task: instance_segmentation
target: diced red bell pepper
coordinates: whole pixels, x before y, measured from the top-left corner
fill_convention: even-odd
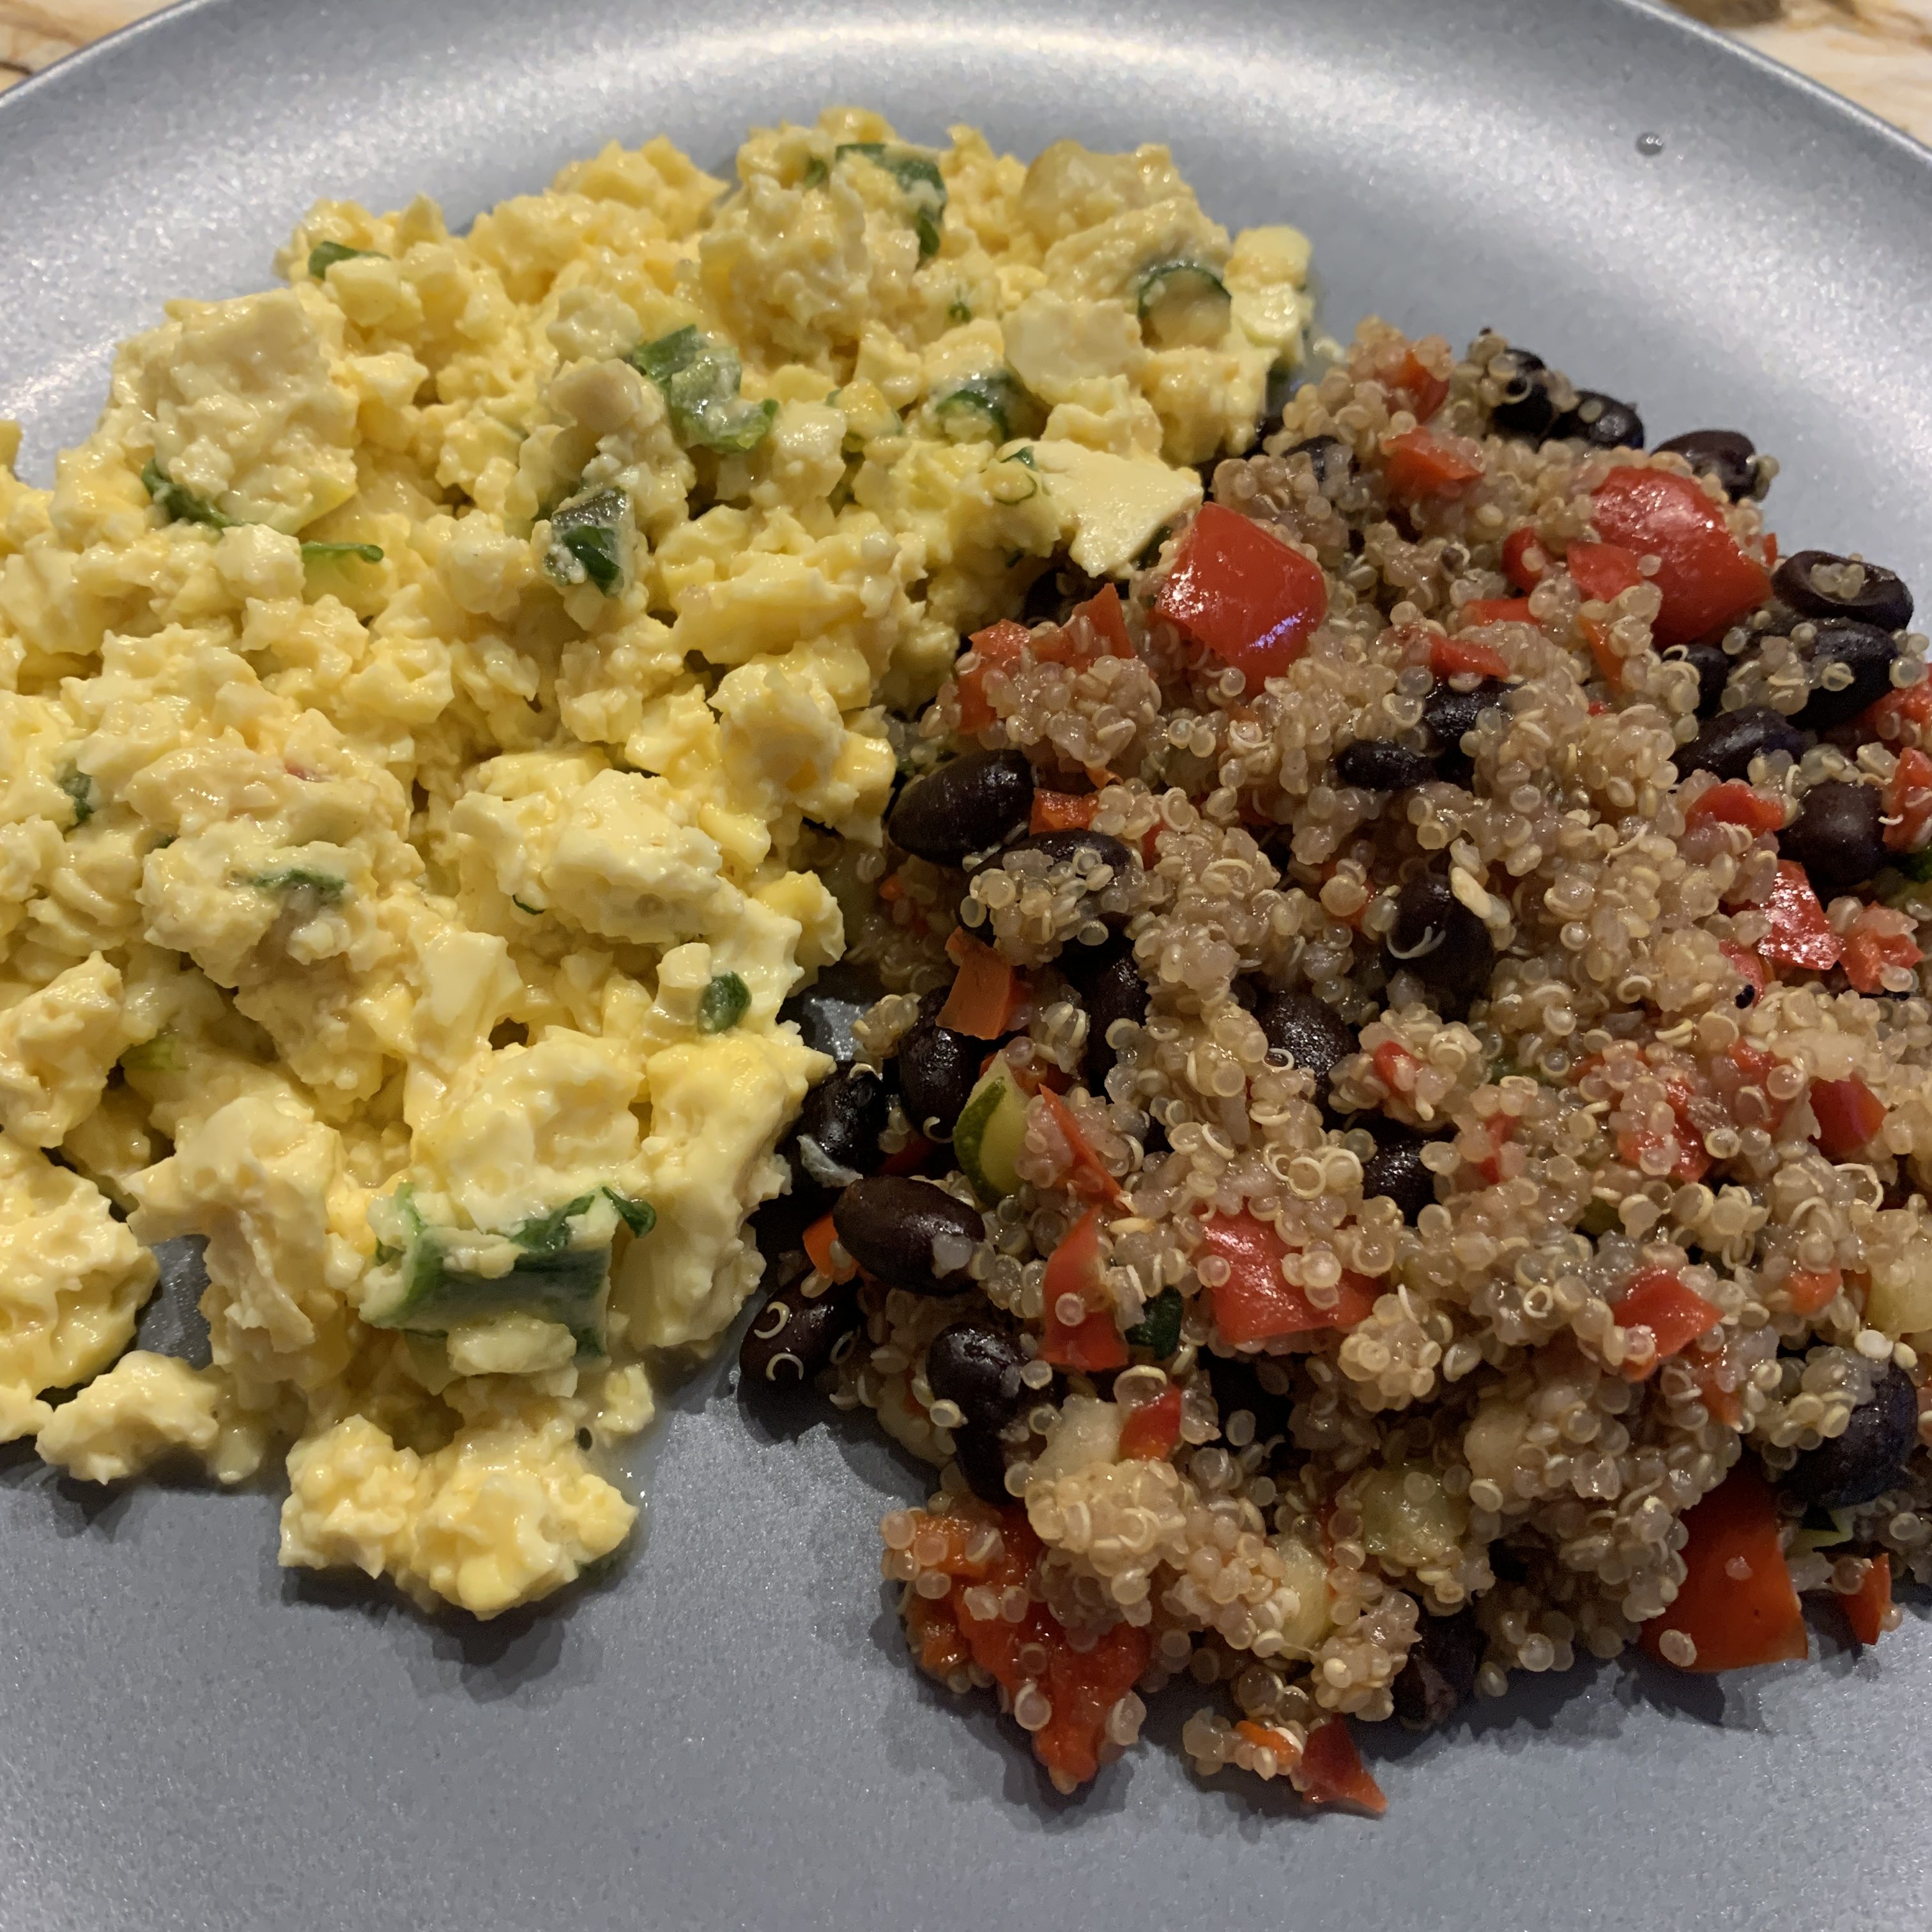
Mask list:
[[[1528,597],[1472,599],[1460,608],[1459,616],[1465,631],[1502,622],[1534,623]]]
[[[1072,829],[1086,829],[1090,826],[1098,804],[1098,794],[1069,794],[1042,790],[1035,791],[1029,821],[1029,832],[1034,835]]]
[[[1300,657],[1327,611],[1327,584],[1320,568],[1256,522],[1217,503],[1204,503],[1180,547],[1174,566],[1158,592],[1155,608],[1194,644],[1242,671],[1252,686],[1284,673]]]
[[[1883,1633],[1892,1606],[1892,1573],[1888,1552],[1880,1552],[1868,1562],[1864,1580],[1856,1592],[1839,1598],[1856,1639],[1864,1646],[1874,1646]]]
[[[1889,968],[1914,968],[1925,956],[1912,937],[1913,922],[1909,914],[1888,906],[1869,905],[1844,937],[1844,963],[1848,979],[1857,990],[1869,994],[1885,991],[1882,974]]]
[[[1063,1322],[1050,1301],[1046,1310],[1042,1356],[1053,1366],[1094,1373],[1121,1369],[1128,1365],[1129,1348],[1110,1310],[1100,1310],[1089,1314],[1078,1324],[1070,1325]]]
[[[1413,502],[1430,496],[1459,496],[1465,487],[1484,474],[1480,448],[1464,438],[1445,439],[1425,428],[1419,428],[1384,440],[1386,478],[1390,494],[1400,502]]]
[[[1074,616],[1084,616],[1107,648],[1108,655],[1124,658],[1135,655],[1118,591],[1114,584],[1108,583],[1094,596],[1075,608]]]
[[[974,1038],[997,1041],[1011,1030],[1013,1017],[1024,997],[1024,986],[1012,966],[996,950],[974,938],[962,928],[956,928],[948,938],[946,950],[958,968],[954,983],[938,1017],[939,1024]]]
[[[1615,689],[1624,686],[1627,660],[1614,649],[1611,627],[1594,619],[1586,617],[1580,619],[1580,626],[1600,676]],[[1598,715],[1595,706],[1592,715]]]
[[[1421,1064],[1418,1057],[1396,1040],[1384,1040],[1374,1048],[1371,1059],[1378,1076],[1392,1096],[1405,1099],[1414,1093],[1416,1072]]]
[[[1732,942],[1720,942],[1720,950],[1753,991],[1754,994],[1761,998],[1768,984],[1768,976],[1763,962],[1754,952]]]
[[[1016,666],[1030,636],[1026,627],[1012,620],[1002,620],[971,635],[968,643],[976,661],[974,666],[957,675],[956,681],[962,732],[970,734],[988,730],[998,720],[984,689],[987,674],[995,670],[1009,673]]]
[[[1718,783],[1700,794],[1686,812],[1687,821],[1693,824],[1712,820],[1744,826],[1754,831],[1775,831],[1781,829],[1786,820],[1783,798],[1756,789],[1742,779],[1732,779]]]
[[[1909,854],[1922,850],[1932,835],[1932,757],[1918,748],[1904,749],[1886,794],[1884,844],[1892,851]]]
[[[1859,724],[1870,735],[1888,741],[1920,735],[1932,725],[1932,678],[1907,688],[1889,692],[1860,715]]]
[[[1180,1439],[1183,1398],[1180,1389],[1171,1386],[1153,1400],[1130,1409],[1123,1423],[1118,1450],[1121,1460],[1165,1460]]]
[[[1640,560],[1636,554],[1615,543],[1571,542],[1564,560],[1569,574],[1585,599],[1608,604],[1626,590],[1643,581]]]
[[[1828,970],[1841,957],[1841,944],[1827,920],[1802,866],[1789,860],[1779,862],[1772,898],[1763,908],[1768,927],[1760,948],[1762,957],[1776,964],[1804,968],[1821,973]]]
[[[1721,1357],[1718,1354],[1695,1354],[1686,1358],[1696,1382],[1700,1400],[1711,1415],[1728,1426],[1738,1427],[1744,1420],[1744,1411],[1742,1393],[1738,1388],[1726,1388],[1718,1378]]]
[[[1526,526],[1512,532],[1502,546],[1502,562],[1505,575],[1526,594],[1538,585],[1550,568],[1550,560],[1533,527]]]
[[[1690,1670],[1707,1673],[1808,1656],[1808,1640],[1798,1601],[1780,1544],[1778,1510],[1774,1494],[1752,1459],[1748,1456],[1683,1518],[1689,1538],[1682,1553],[1688,1574],[1672,1604],[1643,1625],[1641,1641],[1650,1654],[1666,1661],[1659,1646],[1665,1634],[1675,1631],[1689,1637],[1696,1648]]]
[[[1836,1081],[1814,1081],[1810,1089],[1810,1101],[1819,1128],[1813,1139],[1828,1160],[1835,1162],[1850,1162],[1870,1143],[1884,1124],[1886,1112],[1884,1105],[1857,1075]]]
[[[1614,469],[1594,493],[1592,520],[1601,539],[1639,556],[1656,555],[1660,566],[1653,580],[1662,596],[1662,607],[1652,629],[1659,648],[1691,642],[1718,632],[1756,607],[1769,592],[1769,575],[1762,565],[1744,551],[1731,534],[1723,513],[1692,477],[1629,465]]]
[[[1042,1096],[1049,1115],[1068,1144],[1072,1163],[1070,1180],[1074,1190],[1091,1199],[1118,1202],[1125,1198],[1124,1191],[1092,1148],[1070,1108],[1054,1090],[1043,1088]]]
[[[857,1264],[848,1258],[842,1264],[835,1266],[831,1250],[835,1233],[832,1214],[828,1213],[806,1228],[802,1239],[804,1249],[815,1270],[830,1279],[841,1282],[850,1280],[857,1272]]]
[[[1700,1180],[1712,1165],[1711,1158],[1702,1144],[1701,1137],[1679,1121],[1678,1131],[1672,1137],[1678,1148],[1670,1172],[1672,1178],[1688,1184]],[[1648,1174],[1648,1170],[1642,1166],[1642,1156],[1652,1148],[1663,1147],[1666,1138],[1646,1128],[1620,1130],[1616,1138],[1619,1157],[1628,1164]]]
[[[1794,1270],[1785,1279],[1786,1292],[1793,1312],[1808,1317],[1820,1312],[1834,1299],[1842,1287],[1842,1273],[1834,1267],[1816,1270]]]
[[[1204,1222],[1202,1252],[1218,1256],[1228,1264],[1228,1280],[1208,1289],[1216,1324],[1225,1340],[1237,1346],[1330,1328],[1346,1331],[1360,1324],[1373,1310],[1378,1292],[1371,1280],[1345,1270],[1335,1307],[1324,1311],[1314,1306],[1302,1289],[1286,1280],[1280,1266],[1288,1250],[1274,1228],[1244,1212],[1234,1216],[1216,1214]]]
[[[1129,1348],[1117,1324],[1105,1286],[1100,1210],[1090,1208],[1060,1241],[1049,1258],[1041,1287],[1045,1310],[1045,1333],[1041,1353],[1054,1366],[1096,1372],[1126,1366],[1129,1360]],[[1070,1294],[1078,1297],[1090,1311],[1078,1322],[1066,1323],[1058,1312],[1060,1298]]]
[[[1432,674],[1440,679],[1471,672],[1487,678],[1506,679],[1510,670],[1506,659],[1497,651],[1465,635],[1454,637],[1438,636],[1431,644],[1430,666]]]
[[[1640,1270],[1611,1310],[1620,1328],[1647,1328],[1654,1339],[1654,1353],[1640,1366],[1626,1362],[1622,1372],[1630,1380],[1646,1380],[1666,1359],[1680,1352],[1690,1342],[1722,1321],[1721,1311],[1688,1288],[1672,1270],[1659,1268]]]
[[[1388,1800],[1362,1762],[1345,1718],[1333,1715],[1312,1727],[1300,1760],[1289,1772],[1291,1783],[1302,1796],[1314,1804],[1347,1804],[1378,1817],[1386,1813]]]
[[[1437,410],[1449,394],[1450,382],[1432,374],[1411,348],[1394,374],[1391,386],[1407,394],[1418,422],[1426,422]]]

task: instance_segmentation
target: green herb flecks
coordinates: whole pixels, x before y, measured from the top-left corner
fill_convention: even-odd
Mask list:
[[[92,778],[72,765],[62,768],[55,776],[58,788],[69,797],[74,806],[73,830],[87,824],[98,807],[98,792]]]
[[[630,361],[663,392],[675,430],[682,440],[724,453],[745,453],[756,447],[768,433],[778,406],[774,399],[753,404],[741,398],[742,363],[732,346],[706,336],[694,324],[634,350]]]
[[[1144,1305],[1142,1321],[1126,1331],[1126,1339],[1132,1346],[1148,1349],[1157,1360],[1172,1356],[1179,1346],[1183,1314],[1183,1300],[1178,1289],[1169,1286]]]
[[[973,313],[969,304],[962,298],[956,297],[949,304],[946,312],[948,320],[956,325],[963,325],[973,320]]]
[[[996,370],[968,379],[934,400],[933,408],[948,434],[958,440],[1004,440],[1010,436],[1024,394],[1016,379],[1008,371]]]
[[[821,185],[829,178],[830,170],[828,164],[822,157],[813,156],[808,162],[801,178],[801,185],[808,189]]]
[[[656,1225],[657,1214],[652,1204],[640,1198],[626,1196],[608,1186],[602,1190],[632,1234],[640,1238],[649,1234]]]
[[[343,261],[359,258],[381,258],[381,251],[355,248],[339,242],[331,240],[316,244],[310,251],[307,267],[310,278],[324,280],[330,268]]]
[[[700,1030],[706,1034],[720,1034],[736,1025],[749,1010],[751,993],[745,980],[738,974],[729,972],[712,976],[699,1000],[698,1018]]]
[[[369,542],[304,541],[300,546],[302,558],[304,565],[354,559],[373,565],[382,562],[385,553],[380,546]]]
[[[607,597],[620,590],[623,575],[623,520],[628,502],[622,491],[608,488],[562,506],[550,517],[552,541],[544,567],[556,581],[568,587],[588,580]]]
[[[513,895],[512,902],[520,910],[531,916],[543,916],[544,908],[532,905]]]
[[[141,480],[153,502],[170,521],[192,523],[218,531],[238,526],[237,520],[226,515],[212,504],[171,480],[157,459],[151,459],[142,470]]]
[[[298,866],[281,868],[251,876],[247,882],[255,889],[278,894],[308,892],[327,904],[340,901],[348,890],[345,880],[312,868]]]
[[[879,142],[842,143],[835,151],[835,161],[857,154],[894,177],[908,202],[922,262],[940,252],[943,219],[947,204],[947,190],[936,160],[929,154],[910,148]]]

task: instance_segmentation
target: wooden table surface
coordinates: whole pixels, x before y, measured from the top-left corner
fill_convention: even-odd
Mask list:
[[[1677,0],[1686,10],[1718,26],[1842,92],[1932,145],[1932,0]],[[118,27],[158,10],[165,0],[0,0],[0,90]]]

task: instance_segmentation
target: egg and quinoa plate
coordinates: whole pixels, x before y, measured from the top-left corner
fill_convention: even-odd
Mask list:
[[[485,1617],[547,1594],[621,1545],[636,1515],[607,1457],[651,1420],[650,1352],[702,1349],[729,1325],[762,1269],[746,1217],[788,1179],[774,1146],[830,1062],[779,1010],[870,914],[886,807],[962,637],[1009,614],[1049,563],[1118,578],[1201,502],[1199,463],[1250,444],[1271,380],[1302,352],[1306,246],[1292,230],[1222,230],[1157,147],[1108,157],[1060,143],[1026,167],[962,128],[938,152],[904,143],[875,115],[838,110],[749,140],[730,192],[663,140],[606,151],[453,235],[426,200],[392,215],[321,203],[278,259],[285,286],[225,302],[182,302],[119,353],[101,422],[43,490],[14,477],[18,428],[0,423],[0,652],[7,750],[0,860],[0,1441],[31,1438],[46,1462],[101,1483],[187,1456],[228,1484],[284,1461],[283,1563],[355,1568]],[[128,1346],[157,1272],[149,1243],[204,1238],[209,1365]]]

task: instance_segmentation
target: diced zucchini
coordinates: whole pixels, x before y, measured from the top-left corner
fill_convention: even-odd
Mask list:
[[[912,224],[919,242],[920,261],[928,260],[939,252],[943,220],[948,200],[946,188],[936,161],[931,155],[912,148],[878,142],[842,143],[835,151],[835,164],[850,154],[861,156],[886,171],[896,180],[908,203]]]
[[[1294,1616],[1283,1626],[1282,1636],[1290,1655],[1310,1656],[1331,1629],[1326,1565],[1321,1555],[1295,1536],[1280,1535],[1274,1539],[1286,1572],[1286,1581],[1295,1592],[1298,1606]]]
[[[738,974],[729,972],[712,976],[699,999],[698,1018],[700,1031],[713,1034],[730,1030],[742,1020],[750,1007],[751,995],[748,984]]]
[[[73,802],[74,814],[72,829],[76,829],[88,822],[98,806],[96,788],[91,776],[70,765],[62,768],[56,776],[56,783]]]
[[[1012,433],[1024,395],[1016,379],[1009,371],[998,370],[970,378],[933,400],[933,409],[946,434],[956,441],[1006,441]]]
[[[1182,1298],[1178,1288],[1169,1286],[1144,1305],[1142,1321],[1126,1331],[1126,1339],[1131,1346],[1148,1350],[1158,1361],[1174,1355],[1179,1347],[1184,1308]]]
[[[381,258],[381,251],[358,248],[337,241],[328,240],[314,245],[308,258],[308,269],[310,277],[319,280],[326,279],[328,269],[340,261],[358,258]]]
[[[708,337],[692,324],[633,351],[630,360],[664,395],[674,429],[682,440],[724,453],[746,453],[764,440],[778,410],[775,400],[754,404],[740,396],[742,364],[733,346]]]
[[[616,592],[623,577],[623,521],[628,501],[622,491],[605,489],[566,503],[553,513],[550,520],[552,540],[544,561],[548,573],[560,584],[568,587],[589,581],[606,596]]]
[[[157,459],[151,459],[142,470],[141,480],[154,502],[170,521],[193,523],[218,530],[238,526],[236,522],[206,501],[170,480]]]
[[[385,553],[380,547],[369,542],[304,541],[299,547],[304,565],[330,562],[353,559],[372,565],[382,562]]]
[[[1359,1501],[1363,1546],[1378,1560],[1410,1570],[1446,1560],[1454,1553],[1467,1521],[1467,1506],[1449,1494],[1432,1471],[1412,1462],[1376,1472],[1365,1480]]]
[[[1028,1098],[1018,1084],[1007,1059],[999,1054],[972,1090],[954,1126],[952,1142],[955,1156],[980,1201],[989,1206],[1013,1192],[1020,1184],[1016,1163],[1023,1145]]]
[[[1217,271],[1207,265],[1190,259],[1160,262],[1143,273],[1136,290],[1136,310],[1142,321],[1150,326],[1156,340],[1168,346],[1212,344],[1226,333],[1232,297]]]

